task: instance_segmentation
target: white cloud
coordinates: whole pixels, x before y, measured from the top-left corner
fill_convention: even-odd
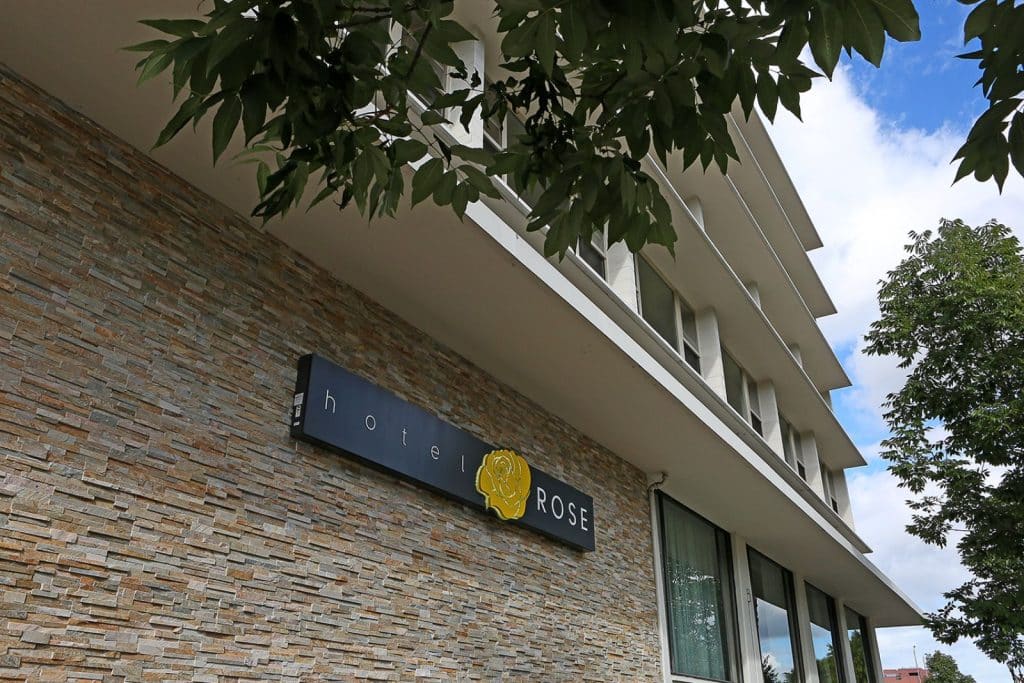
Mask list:
[[[803,123],[784,113],[772,128],[772,137],[826,245],[811,256],[840,313],[820,322],[834,348],[853,349],[843,362],[855,385],[841,398],[847,427],[869,459],[869,469],[848,475],[858,531],[875,550],[871,558],[927,612],[943,604],[942,593],[960,584],[968,575],[958,562],[955,549],[930,547],[909,536],[903,529],[910,518],[903,491],[879,463],[877,439],[885,432],[880,407],[887,393],[898,390],[906,374],[893,359],[863,356],[863,336],[878,313],[876,294],[879,280],[902,259],[908,231],[936,228],[940,218],[961,218],[974,225],[995,217],[1024,236],[1024,181],[1013,175],[1001,196],[993,185],[966,180],[951,186],[956,169],[949,162],[967,132],[950,126],[931,132],[904,127],[868,106],[848,70],[840,68],[833,82],[819,82],[802,101]],[[950,647],[937,644],[923,628],[881,630],[878,634],[884,667],[911,666],[915,643],[921,664],[925,653],[938,649],[948,652],[981,683],[1010,681],[1005,668],[988,659],[966,640]],[[960,117],[957,100],[950,96],[950,119]]]

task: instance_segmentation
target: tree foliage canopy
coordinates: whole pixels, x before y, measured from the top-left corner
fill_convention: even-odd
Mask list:
[[[957,663],[951,655],[936,651],[925,656],[925,665],[928,672],[928,682],[933,683],[976,683],[975,678],[960,671]]]
[[[943,221],[936,232],[912,233],[907,256],[887,277],[879,292],[880,315],[867,336],[869,354],[896,356],[909,373],[903,389],[887,398],[885,419],[893,436],[883,442],[883,454],[891,463],[891,471],[916,497],[910,504],[915,513],[908,530],[928,543],[942,546],[956,533],[959,555],[974,578],[946,594],[948,603],[926,620],[939,641],[951,644],[961,637],[972,637],[987,655],[1008,665],[1019,681],[1024,667],[1024,263],[1020,244],[1007,227],[993,221],[973,229],[960,221]]]
[[[169,36],[130,47],[145,54],[138,66],[141,81],[168,71],[180,108],[157,138],[157,145],[168,142],[186,125],[213,114],[212,145],[215,160],[224,151],[239,124],[249,147],[260,155],[256,173],[261,200],[253,214],[271,219],[298,204],[309,184],[314,203],[333,197],[341,206],[353,201],[365,216],[393,215],[407,189],[403,168],[432,154],[412,175],[411,202],[431,200],[461,214],[480,195],[498,196],[493,177],[502,176],[532,199],[531,230],[547,226],[546,252],[559,253],[607,226],[611,243],[624,240],[634,251],[649,242],[671,247],[676,239],[667,202],[642,163],[650,153],[667,166],[716,165],[722,169],[737,155],[727,117],[736,102],[749,118],[756,102],[769,120],[781,106],[800,116],[800,97],[819,73],[799,59],[808,44],[817,68],[830,77],[844,49],[879,65],[888,38],[903,41],[919,39],[918,15],[911,0],[495,0],[493,28],[500,42],[501,63],[488,68],[496,80],[487,84],[459,48],[475,37],[454,18],[452,0],[215,0],[203,19],[157,19],[143,22]],[[979,38],[980,49],[968,56],[983,68],[982,86],[991,103],[961,151],[961,173],[1003,183],[1010,158],[1024,173],[1024,113],[1005,120],[1020,105],[1022,24],[1024,9],[1011,0],[983,0],[967,20],[965,38]],[[467,125],[474,120],[503,121],[507,113],[523,121],[523,131],[502,150],[459,144],[438,131],[438,124]]]

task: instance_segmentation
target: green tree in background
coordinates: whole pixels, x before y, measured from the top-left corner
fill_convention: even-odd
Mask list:
[[[961,673],[955,660],[950,655],[937,651],[925,656],[925,666],[929,673],[928,678],[928,683],[976,683],[974,677]]]
[[[984,653],[1008,666],[1015,682],[1024,681],[1024,263],[1019,242],[1006,226],[993,221],[972,229],[961,221],[942,220],[937,232],[912,233],[907,256],[884,280],[879,293],[880,315],[867,336],[866,353],[896,356],[909,374],[902,390],[887,397],[885,418],[892,435],[882,444],[892,472],[912,494],[913,520],[907,530],[930,544],[944,547],[954,533],[961,562],[974,577],[946,594],[947,604],[927,617],[926,624],[940,642],[951,644],[963,637],[972,638]]]
[[[672,248],[676,238],[668,204],[645,161],[650,154],[672,171],[698,163],[723,169],[737,156],[728,116],[736,106],[749,118],[756,102],[770,121],[781,106],[800,116],[800,98],[819,72],[831,77],[843,50],[879,66],[887,39],[910,41],[920,39],[918,15],[911,0],[496,0],[493,9],[501,56],[492,73],[501,79],[489,84],[460,57],[460,48],[474,36],[453,17],[454,3],[450,0],[216,0],[202,18],[158,19],[144,22],[168,36],[131,47],[145,54],[138,66],[141,81],[166,72],[180,107],[156,140],[165,144],[185,126],[212,114],[212,155],[220,157],[238,126],[257,158],[256,177],[261,199],[253,214],[269,219],[298,204],[308,189],[314,203],[330,198],[343,207],[351,202],[366,216],[393,215],[403,196],[451,207],[460,216],[480,195],[498,196],[492,179],[501,175],[533,200],[529,229],[547,228],[545,252],[558,255],[607,226],[609,242],[625,241],[631,250],[652,242]],[[1024,8],[1012,0],[965,0],[975,7],[964,24],[964,40],[979,48],[965,56],[979,63],[980,85],[989,104],[959,152],[958,178],[969,175],[1003,184],[1011,163],[1024,174],[1024,114],[1021,109]],[[464,126],[476,119],[504,121],[507,113],[522,120],[522,131],[501,151],[458,144],[438,127],[445,121]],[[422,159],[408,190],[403,168]],[[799,59],[808,45],[817,71]]]

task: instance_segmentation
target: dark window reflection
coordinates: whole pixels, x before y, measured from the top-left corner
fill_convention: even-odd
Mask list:
[[[801,679],[795,627],[795,607],[792,575],[780,566],[751,549],[749,553],[750,571],[764,683],[798,683]]]

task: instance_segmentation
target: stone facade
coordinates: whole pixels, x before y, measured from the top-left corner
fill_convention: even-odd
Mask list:
[[[126,144],[8,71],[0,70],[0,679],[139,681],[501,679],[542,680],[653,680],[660,675],[649,509],[644,474],[345,284],[336,280]],[[314,350],[489,441],[517,448],[540,468],[594,496],[598,551],[582,553],[289,437],[288,416],[298,356]]]

